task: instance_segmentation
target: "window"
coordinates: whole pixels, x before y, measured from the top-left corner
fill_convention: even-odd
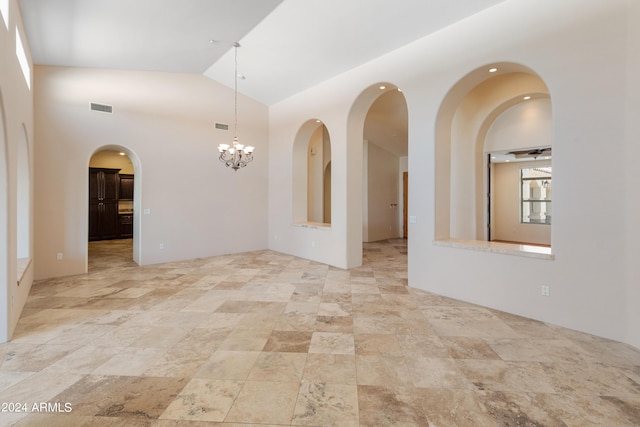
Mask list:
[[[552,169],[550,165],[545,167],[521,168],[521,223],[526,224],[551,224],[551,219]]]
[[[30,67],[22,41],[19,30],[16,27],[16,54],[22,71],[28,88],[31,89],[31,71]]]
[[[0,14],[1,14],[4,21],[5,26],[8,31],[9,27],[9,0],[0,0]]]

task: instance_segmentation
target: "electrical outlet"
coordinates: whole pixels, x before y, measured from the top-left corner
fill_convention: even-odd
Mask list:
[[[63,258],[63,253],[57,253],[56,258],[58,260],[62,260]]]
[[[159,245],[159,249],[162,249],[160,250],[164,249],[164,243],[160,243]]]
[[[542,285],[541,288],[541,295],[546,297],[550,296],[550,287],[546,285]]]

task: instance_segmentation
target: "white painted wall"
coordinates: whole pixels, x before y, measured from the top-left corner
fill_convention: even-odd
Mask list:
[[[29,263],[22,274],[21,284],[17,284],[19,279],[17,262],[18,254],[18,210],[26,208],[29,212],[22,211],[21,234],[29,240],[20,244],[21,252],[26,253],[33,247],[32,226],[33,193],[30,187],[33,180],[33,167],[29,169],[26,186],[20,191],[30,191],[26,198],[21,196],[22,205],[18,206],[18,157],[20,152],[23,163],[33,164],[33,97],[26,84],[16,55],[16,28],[24,35],[20,13],[17,0],[10,0],[8,4],[9,16],[2,16],[8,19],[8,30],[3,21],[0,28],[0,114],[0,201],[0,342],[7,341],[15,328],[33,281],[33,262]],[[28,44],[22,36],[28,62],[31,62]]]
[[[409,116],[410,215],[416,216],[418,222],[409,226],[409,284],[418,288],[619,340],[640,346],[638,280],[637,250],[627,245],[627,239],[639,241],[638,225],[631,225],[634,205],[632,162],[620,159],[621,153],[637,153],[637,125],[628,123],[638,116],[638,32],[631,24],[640,20],[640,10],[632,0],[593,1],[509,0],[270,107],[269,230],[270,248],[343,267],[358,264],[357,244],[362,235],[362,132],[360,110],[368,108],[371,95],[368,88],[379,82],[391,82],[402,88],[407,101]],[[434,245],[436,209],[435,202],[435,149],[436,117],[448,91],[469,72],[500,61],[522,64],[537,73],[547,85],[553,105],[554,164],[554,197],[553,262]],[[290,217],[281,213],[291,211],[290,194],[277,190],[291,187],[291,175],[287,160],[297,131],[308,117],[321,117],[332,136],[334,194],[332,202],[334,216],[330,232],[292,227]],[[609,208],[584,211],[584,200],[595,192],[602,195],[601,205]],[[551,286],[551,297],[540,296],[540,284]],[[604,175],[592,172],[614,164]],[[347,121],[356,116],[357,123]]]
[[[36,199],[35,234],[36,278],[43,278],[78,274],[86,271],[87,249],[87,168],[92,154],[98,149],[115,145],[126,148],[137,158],[136,173],[136,231],[139,248],[139,263],[148,264],[266,248],[267,165],[268,149],[268,107],[242,96],[238,100],[238,135],[241,143],[256,146],[254,161],[236,173],[218,161],[217,144],[232,140],[233,131],[215,130],[214,122],[233,123],[233,91],[203,76],[180,74],[51,67],[42,66],[35,69],[36,111]],[[90,101],[113,105],[113,114],[89,111]],[[64,254],[63,260],[57,261],[55,255],[58,251]]]
[[[630,197],[630,193],[637,184],[638,180],[637,169],[637,160],[640,156],[640,146],[637,142],[637,138],[640,133],[640,121],[636,119],[640,116],[640,68],[640,28],[637,24],[640,13],[640,2],[629,2],[629,12],[627,16],[627,66],[625,82],[626,97],[624,102],[625,118],[625,141],[623,161],[625,190],[626,212],[635,213],[640,212],[640,197]],[[640,285],[640,269],[637,264],[640,259],[640,246],[638,242],[640,235],[640,222],[632,215],[627,215],[625,227],[626,238],[624,239],[626,244],[621,245],[621,250],[624,254],[626,267],[625,276],[625,286],[622,291],[625,295],[626,305],[623,309],[627,317],[627,321],[621,334],[622,335],[636,338],[632,342],[636,347],[640,347],[639,339],[637,339],[637,327],[640,323]]]

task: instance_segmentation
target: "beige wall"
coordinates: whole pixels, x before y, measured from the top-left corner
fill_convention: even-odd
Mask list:
[[[120,155],[120,152],[111,150],[103,150],[95,153],[91,158],[89,163],[89,167],[103,168],[120,169],[120,174],[134,174],[134,165],[127,155]]]
[[[233,123],[233,91],[203,76],[194,75],[38,66],[35,71],[36,107],[36,170],[35,194],[41,208],[35,211],[35,233],[36,278],[44,278],[84,273],[87,265],[87,168],[92,154],[103,149],[125,151],[133,162],[136,176],[135,200],[134,239],[138,262],[143,265],[229,253],[262,249],[266,248],[266,216],[267,194],[265,180],[268,154],[267,107],[240,95],[238,103],[239,140],[255,146],[255,160],[245,168],[235,172],[218,161],[217,144],[232,140],[233,131],[215,130],[214,122]],[[89,111],[90,101],[113,105],[113,114]],[[63,260],[56,260],[55,253],[64,253]]]
[[[28,264],[24,263],[18,268],[18,248],[22,257],[33,249],[33,197],[32,184],[28,184],[18,192],[20,173],[24,179],[24,163],[28,163],[27,181],[33,183],[33,97],[25,81],[16,56],[16,27],[20,32],[30,62],[29,46],[25,38],[17,0],[9,0],[9,29],[5,28],[4,21],[0,19],[0,110],[0,224],[1,228],[0,233],[0,342],[6,341],[11,335],[18,320],[32,284],[34,259]],[[18,242],[19,234],[24,237],[26,232],[27,242]],[[19,168],[20,156],[23,164]],[[22,212],[26,205],[28,211]],[[19,212],[22,218],[18,220]]]
[[[492,196],[493,202],[492,211],[493,215],[492,222],[492,240],[501,240],[506,241],[550,245],[552,225],[542,224],[525,224],[520,222],[520,172],[521,168],[551,166],[550,161],[540,161],[536,162],[521,162],[499,163],[493,165],[493,183]]]

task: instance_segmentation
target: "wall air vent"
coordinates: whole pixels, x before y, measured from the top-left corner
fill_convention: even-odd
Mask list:
[[[90,110],[95,111],[110,113],[114,112],[113,111],[113,107],[109,105],[100,104],[96,103],[90,103]]]
[[[218,123],[216,121],[215,125],[215,129],[223,130],[227,130],[229,129],[229,125],[228,124]]]

